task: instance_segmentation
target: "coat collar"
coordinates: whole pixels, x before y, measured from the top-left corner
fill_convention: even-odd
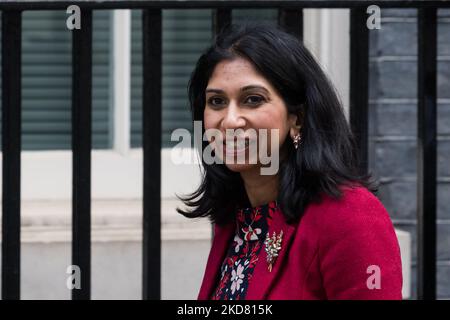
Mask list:
[[[287,224],[282,213],[279,208],[275,212],[268,232],[271,236],[275,231],[278,235],[282,229],[283,232],[282,247],[270,273],[266,259],[267,255],[263,247],[261,249],[257,263],[253,272],[253,277],[256,281],[252,282],[246,295],[246,299],[251,300],[262,300],[266,299],[268,293],[272,283],[274,282],[284,263],[297,226],[297,224]],[[199,300],[209,300],[218,281],[220,269],[230,244],[235,234],[235,223],[230,223],[224,226],[214,226],[215,233],[213,242],[206,267],[205,273],[198,297]]]

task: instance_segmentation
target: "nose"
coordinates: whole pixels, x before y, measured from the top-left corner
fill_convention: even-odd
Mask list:
[[[230,103],[228,107],[226,109],[224,117],[222,121],[222,128],[225,129],[233,129],[244,128],[246,124],[246,121],[243,116],[240,109],[239,109],[235,103]]]

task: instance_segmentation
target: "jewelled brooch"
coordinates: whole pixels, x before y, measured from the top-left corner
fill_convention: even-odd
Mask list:
[[[267,258],[268,268],[269,272],[271,272],[274,264],[278,256],[281,249],[282,240],[283,234],[283,233],[282,229],[278,235],[274,232],[272,237],[271,238],[268,232],[264,243],[265,245],[265,250],[267,254]]]

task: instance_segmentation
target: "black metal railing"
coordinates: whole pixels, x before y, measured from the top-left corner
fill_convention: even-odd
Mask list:
[[[368,98],[369,52],[366,8],[370,5],[377,5],[382,8],[418,8],[418,48],[418,97],[419,105],[418,128],[418,241],[418,299],[436,299],[436,109],[437,103],[436,74],[437,8],[450,7],[450,1],[409,0],[405,1],[390,0],[369,1],[364,0],[236,1],[126,1],[116,0],[92,2],[75,0],[71,1],[16,1],[0,2],[2,15],[2,129],[3,162],[2,243],[2,299],[20,299],[20,189],[21,115],[21,12],[27,10],[62,10],[76,3],[82,10],[82,28],[73,30],[72,91],[73,209],[72,264],[79,266],[82,273],[81,289],[72,291],[72,299],[89,299],[91,290],[91,230],[90,226],[91,196],[91,147],[92,77],[92,9],[142,9],[143,16],[143,160],[143,299],[160,299],[161,285],[161,215],[160,210],[161,184],[161,127],[162,9],[215,8],[212,24],[215,33],[231,21],[232,8],[279,8],[279,25],[302,38],[303,8],[347,8],[351,9],[350,26],[350,121],[357,138],[362,169],[368,169]]]

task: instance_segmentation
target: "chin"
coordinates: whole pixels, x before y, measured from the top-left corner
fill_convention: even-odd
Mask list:
[[[229,164],[225,163],[226,167],[230,170],[234,172],[243,172],[251,170],[253,170],[259,167],[257,164],[239,164],[233,163],[235,164]]]

